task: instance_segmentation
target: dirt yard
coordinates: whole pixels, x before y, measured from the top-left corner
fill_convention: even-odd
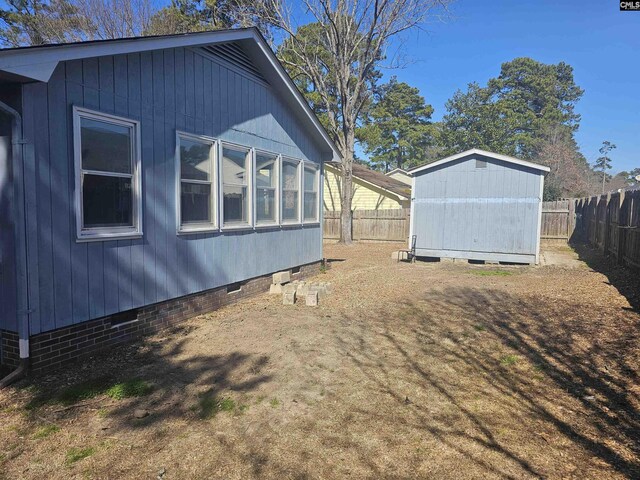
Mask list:
[[[334,262],[320,280],[333,282],[333,291],[317,308],[281,305],[281,298],[265,295],[196,319],[138,344],[123,347],[64,372],[23,383],[0,393],[0,478],[206,479],[285,478],[455,478],[640,478],[640,276],[609,266],[588,249],[579,250],[580,261],[573,266],[511,267],[470,265],[463,263],[394,263],[389,255],[398,245],[362,244],[350,248],[326,244],[324,254]],[[554,249],[555,256],[574,254],[566,247]]]

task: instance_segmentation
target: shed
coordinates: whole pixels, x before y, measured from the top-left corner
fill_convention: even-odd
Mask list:
[[[537,264],[539,256],[543,185],[545,173],[549,171],[547,167],[512,157],[476,149],[472,149],[414,169],[409,172],[413,175],[410,235],[416,235],[416,256]]]
[[[242,297],[268,288],[271,273],[286,270],[303,274],[317,272],[322,258],[322,178],[324,161],[340,160],[335,146],[257,29],[252,28],[188,34],[96,41],[0,50],[0,329],[2,362],[12,366],[29,358],[37,371],[168,325]]]

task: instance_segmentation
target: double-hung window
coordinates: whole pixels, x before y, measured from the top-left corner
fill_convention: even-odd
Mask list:
[[[318,167],[314,164],[309,164],[305,163],[304,168],[304,188],[303,211],[303,221],[309,223],[318,222],[318,184],[319,172]]]
[[[282,197],[281,201],[282,219],[282,223],[300,223],[299,201],[300,191],[300,166],[301,162],[297,160],[282,158]]]
[[[210,230],[216,228],[215,189],[216,182],[215,153],[215,141],[204,138],[183,134],[178,134],[178,163],[180,183],[179,232]]]
[[[251,149],[244,147],[222,143],[222,179],[223,227],[236,227],[251,226],[251,221],[250,203],[249,194],[250,176],[252,160]]]
[[[92,111],[74,106],[73,115],[74,139],[74,156],[76,171],[76,219],[78,239],[100,239],[116,237],[136,237],[142,234],[141,219],[140,150],[140,131],[139,122],[123,118]]]
[[[278,187],[279,167],[278,155],[256,151],[255,189],[255,203],[256,225],[273,225],[277,224],[279,220],[278,213]]]

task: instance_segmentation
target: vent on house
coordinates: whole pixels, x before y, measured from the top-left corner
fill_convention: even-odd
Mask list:
[[[244,282],[235,282],[237,283],[229,284],[226,288],[227,295],[228,294],[233,293],[241,291],[242,286]]]
[[[265,83],[268,83],[259,70],[254,64],[242,48],[236,43],[223,43],[219,44],[201,47],[202,50],[212,56],[234,67],[239,70],[256,78]]]
[[[110,317],[110,325],[112,328],[137,321],[138,317],[139,310],[138,308],[126,311],[115,314]]]
[[[484,160],[480,160],[476,159],[476,168],[486,168],[487,166],[487,162]]]
[[[299,274],[301,270],[300,266],[296,266],[298,267],[294,267],[291,269],[291,273],[292,275]]]

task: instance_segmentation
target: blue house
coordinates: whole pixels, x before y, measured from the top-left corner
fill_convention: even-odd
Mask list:
[[[286,270],[303,275],[314,272],[322,258],[321,202],[323,162],[338,159],[338,151],[260,34],[254,28],[178,35],[88,42],[0,50],[0,327],[2,364],[44,370],[268,288],[270,273]]]

